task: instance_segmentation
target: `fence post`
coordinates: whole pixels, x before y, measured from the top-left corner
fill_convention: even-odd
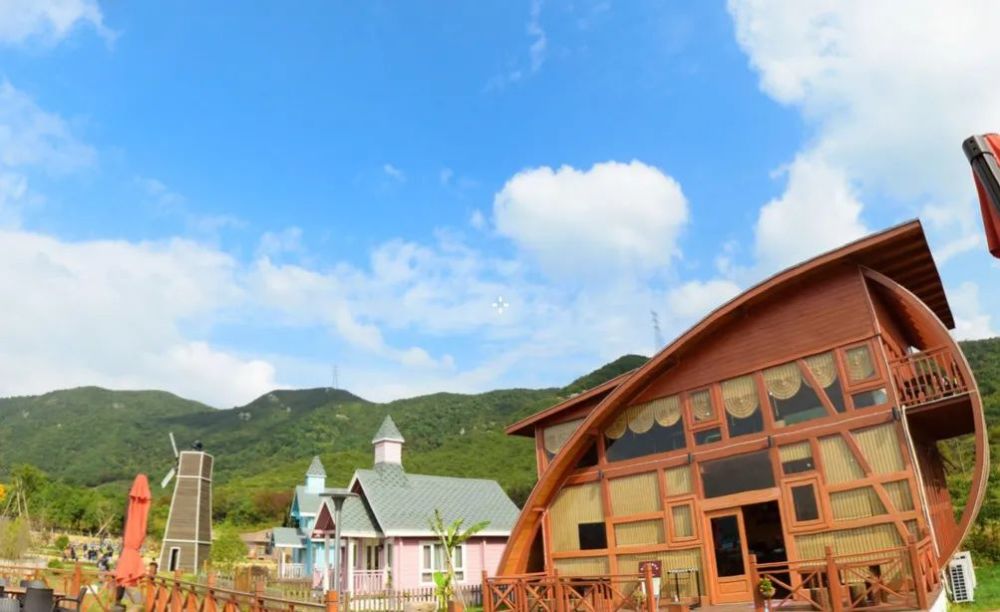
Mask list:
[[[493,612],[492,592],[489,583],[489,579],[487,571],[483,569],[482,574],[482,604],[484,612]]]
[[[830,546],[825,547],[827,581],[828,585],[831,609],[834,612],[841,612],[844,610],[843,605],[842,584],[841,586],[839,571]]]
[[[170,605],[171,612],[181,612],[182,608],[182,593],[180,585],[180,581],[182,576],[180,569],[175,569],[171,588]]]
[[[70,585],[69,593],[74,594],[78,594],[82,580],[82,568],[80,562],[76,561],[73,572]]]
[[[567,605],[564,588],[558,569],[554,568],[551,575],[551,578],[553,582],[553,596],[555,599],[555,612],[566,612],[567,608]]]
[[[750,585],[752,590],[753,596],[754,609],[758,612],[762,612],[764,608],[763,594],[760,592],[759,583],[761,579],[757,569],[757,562],[755,554],[749,554],[749,567]]]
[[[644,585],[644,589],[646,596],[645,601],[646,612],[656,612],[658,604],[657,599],[658,594],[654,592],[654,588],[652,567],[652,563],[646,563],[644,569],[644,574],[643,579]]]
[[[326,612],[339,612],[339,592],[332,590],[326,592],[325,601]]]
[[[927,584],[922,569],[916,539],[911,536],[907,545],[907,550],[917,601],[917,607],[922,610],[928,609],[928,599]]]
[[[158,566],[156,562],[150,562],[147,567],[147,573],[145,577],[145,592],[144,605],[146,612],[153,610],[155,602],[155,578],[158,570]]]

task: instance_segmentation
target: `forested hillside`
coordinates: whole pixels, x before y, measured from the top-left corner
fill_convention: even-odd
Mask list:
[[[154,507],[169,503],[169,495],[155,484],[174,463],[167,432],[173,431],[181,448],[198,439],[216,458],[215,518],[248,525],[281,519],[292,487],[301,481],[312,455],[321,455],[332,483],[345,484],[355,468],[371,464],[371,439],[385,415],[390,413],[407,440],[403,463],[413,472],[496,478],[517,501],[525,498],[536,478],[531,440],[504,436],[502,428],[514,421],[640,365],[647,358],[633,355],[620,358],[562,388],[501,390],[471,395],[440,393],[381,404],[370,402],[341,389],[275,390],[242,407],[219,410],[160,391],[111,391],[94,387],[58,391],[39,396],[0,399],[0,482],[10,481],[16,473],[38,490],[36,516],[68,527],[93,528],[110,517],[135,473],[146,472],[154,486]]]

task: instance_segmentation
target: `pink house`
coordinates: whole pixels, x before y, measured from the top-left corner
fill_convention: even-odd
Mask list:
[[[447,524],[460,518],[466,527],[487,520],[488,526],[455,552],[453,560],[459,584],[480,584],[483,570],[493,576],[519,511],[497,482],[490,480],[410,474],[402,467],[402,448],[404,439],[388,415],[373,439],[375,465],[370,469],[358,469],[353,476],[348,488],[358,496],[345,500],[341,515],[341,551],[342,583],[351,593],[365,593],[389,590],[408,590],[434,586],[434,572],[444,570],[444,553],[429,524],[435,510],[440,511]],[[326,473],[317,456],[307,471],[305,484],[297,486],[290,513],[293,527],[275,528],[272,532],[273,545],[280,559],[280,571],[284,577],[312,577],[317,586],[330,589],[337,581],[332,575],[334,552],[334,510],[332,500],[326,496]]]

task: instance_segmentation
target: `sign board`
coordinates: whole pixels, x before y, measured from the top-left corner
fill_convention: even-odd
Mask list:
[[[639,572],[641,575],[645,575],[647,566],[650,566],[653,579],[662,577],[662,562],[659,560],[652,560],[650,561],[644,561],[639,563]]]

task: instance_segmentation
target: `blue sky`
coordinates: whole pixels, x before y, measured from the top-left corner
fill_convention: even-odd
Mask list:
[[[443,390],[474,392],[498,387],[559,385],[625,352],[651,353],[655,345],[649,312],[656,311],[667,340],[766,274],[828,248],[914,216],[923,218],[965,338],[995,335],[998,269],[986,254],[960,141],[971,133],[1000,129],[1000,82],[993,53],[972,43],[996,7],[973,3],[940,17],[930,1],[901,16],[879,3],[804,6],[800,3],[556,1],[449,3],[307,3],[236,9],[198,4],[0,2],[0,242],[7,320],[0,324],[0,366],[13,375],[0,383],[1,394],[35,393],[79,384],[166,389],[222,407],[244,402],[274,387],[327,386],[336,363],[341,386],[377,400]],[[500,295],[510,306],[501,314],[492,305]]]

